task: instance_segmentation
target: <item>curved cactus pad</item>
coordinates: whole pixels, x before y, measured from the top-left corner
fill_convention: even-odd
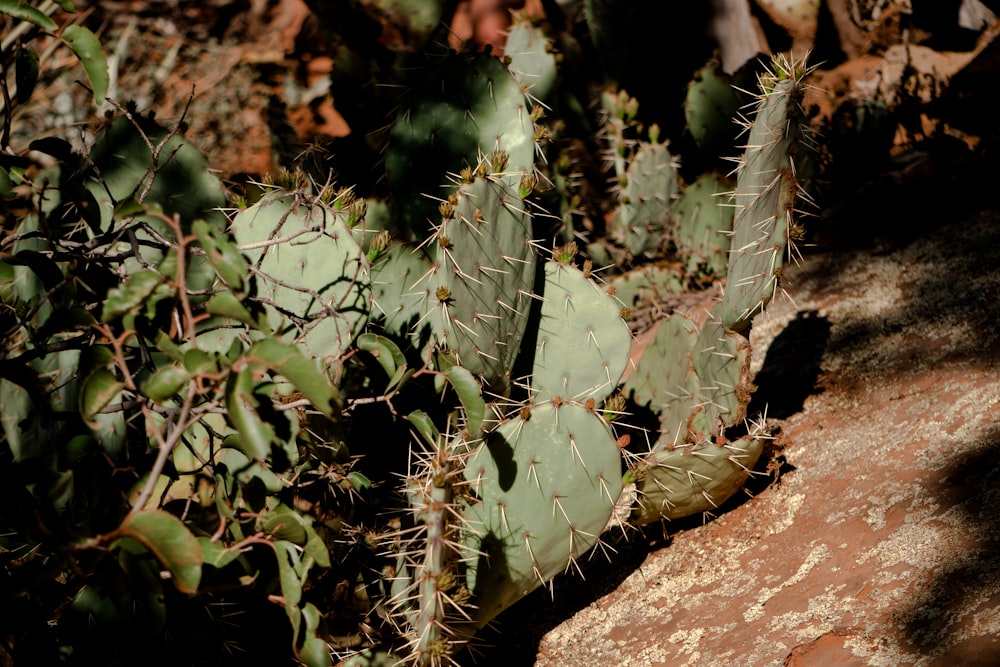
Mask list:
[[[546,403],[521,412],[525,414],[499,425],[468,461],[464,475],[482,501],[463,512],[466,523],[465,545],[481,555],[468,565],[467,584],[477,603],[476,624],[481,626],[536,587],[575,565],[575,559],[593,547],[611,514],[622,488],[620,455],[615,440],[603,419],[581,405]]]
[[[725,327],[742,332],[748,328],[753,317],[764,309],[776,290],[795,202],[801,191],[795,177],[795,158],[804,144],[805,116],[800,106],[805,87],[800,77],[781,78],[775,75],[769,75],[761,79],[763,93],[758,100],[744,155],[738,167],[736,191],[734,197],[735,211],[727,283],[720,314]]]
[[[651,466],[637,483],[638,503],[632,514],[633,522],[642,525],[662,519],[679,519],[696,513],[715,509],[740,489],[746,481],[763,448],[764,439],[750,437],[722,445],[706,442],[656,450],[651,456]]]
[[[566,264],[550,261],[545,265],[545,283],[531,383],[537,401],[559,397],[581,401],[591,398],[599,402],[613,392],[628,364],[631,335],[620,315],[621,305],[603,289],[585,276],[581,270]]]

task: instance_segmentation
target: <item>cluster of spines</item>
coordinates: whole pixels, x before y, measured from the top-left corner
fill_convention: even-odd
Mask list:
[[[433,432],[428,434],[434,441],[420,446],[415,456],[404,488],[412,524],[392,537],[396,546],[396,574],[392,584],[392,596],[389,602],[406,643],[400,650],[408,663],[433,666],[454,664],[452,656],[471,634],[461,630],[471,626],[475,611],[460,571],[464,562],[474,555],[461,544],[460,535],[464,520],[460,513],[461,497],[468,495],[468,486],[463,477],[463,459],[469,444],[460,436],[453,438]]]

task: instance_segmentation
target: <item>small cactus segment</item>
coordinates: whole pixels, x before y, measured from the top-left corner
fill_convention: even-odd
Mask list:
[[[442,174],[457,174],[465,168],[476,167],[482,157],[500,149],[507,154],[508,160],[502,171],[516,188],[523,174],[532,173],[535,149],[534,128],[520,83],[496,57],[481,53],[448,57],[431,67],[424,82],[413,91],[411,106],[400,113],[392,128],[386,158],[388,182],[401,215],[401,232],[411,240],[423,239],[436,213],[438,202],[448,197],[450,188],[442,188]]]
[[[796,178],[796,158],[808,147],[808,131],[801,103],[805,88],[803,80],[807,70],[776,58],[772,64],[773,70],[760,77],[761,94],[757,101],[744,155],[738,167],[733,238],[731,242],[731,258],[726,289],[722,303],[721,318],[725,327],[742,332],[748,328],[753,317],[764,309],[776,290],[796,200],[802,192]]]
[[[740,92],[734,88],[729,79],[720,69],[719,61],[713,60],[696,72],[687,89],[684,106],[687,128],[702,153],[713,156],[728,154],[735,136],[737,127],[734,121],[741,105]]]
[[[699,334],[697,326],[685,316],[676,314],[657,323],[652,334],[652,338],[624,385],[623,390],[637,405],[648,408],[658,414],[661,426],[661,441],[665,446],[688,442],[691,428],[690,421],[693,415],[697,413],[702,402],[698,380],[691,359]]]
[[[641,473],[638,485],[638,501],[632,515],[632,522],[641,525],[662,519],[676,519],[715,509],[742,488],[762,451],[764,439],[752,435],[737,441],[720,445],[708,440],[697,443],[659,448],[650,455],[648,468]]]
[[[437,433],[436,442],[430,451],[419,457],[417,473],[408,478],[406,492],[414,522],[414,531],[405,536],[405,547],[398,557],[396,578],[393,583],[393,601],[404,617],[410,630],[410,638],[407,650],[410,659],[417,665],[440,665],[449,663],[448,657],[454,652],[455,627],[469,617],[464,607],[469,593],[461,586],[456,567],[463,550],[459,541],[459,516],[455,508],[456,485],[464,484],[461,471],[446,439]],[[465,444],[459,441],[458,448],[464,448]]]
[[[595,412],[582,405],[554,401],[521,410],[521,414],[497,427],[466,463],[465,477],[482,502],[465,509],[466,545],[481,556],[469,563],[465,580],[477,606],[475,621],[480,628],[511,604],[556,575],[573,568],[578,557],[594,546],[612,513],[622,488],[620,455],[610,428]]]
[[[679,192],[678,164],[669,151],[665,143],[642,143],[631,161],[625,176],[626,181],[622,193],[621,205],[614,219],[614,233],[633,256],[655,257],[668,239],[672,205]]]
[[[702,326],[693,355],[693,369],[699,380],[703,408],[692,423],[692,432],[710,437],[721,433],[727,428],[743,421],[752,390],[750,367],[750,345],[748,340],[738,333],[726,330],[717,318],[710,316]]]
[[[685,187],[674,208],[673,216],[675,224],[673,237],[678,253],[684,259],[687,275],[700,276],[725,277],[728,263],[734,208],[728,204],[727,194],[731,192],[731,188],[721,176],[709,171]]]
[[[526,328],[537,259],[530,244],[531,220],[519,195],[504,178],[490,175],[474,177],[472,181],[461,186],[453,200],[441,206],[441,221],[427,249],[433,261],[433,271],[426,276],[426,286],[431,289],[433,305],[428,320],[440,346],[450,352],[461,365],[482,378],[493,393],[506,394],[510,384],[510,373]]]
[[[578,269],[564,262],[550,261],[545,266],[544,300],[541,309],[531,383],[535,401],[561,398],[583,401],[590,399],[600,402],[615,389],[628,364],[631,335],[621,316],[620,304]]]
[[[385,331],[404,339],[416,333],[416,328],[431,307],[433,295],[424,278],[433,270],[433,265],[422,248],[393,241],[386,248],[372,266],[372,292],[373,298],[371,320],[380,320]]]
[[[264,303],[270,325],[275,332],[294,331],[293,336],[316,358],[338,357],[344,352],[367,321],[371,289],[366,258],[343,218],[345,214],[300,191],[292,192],[276,190],[234,217],[231,227],[233,236],[256,270],[259,280],[257,298]]]
[[[551,108],[552,104],[551,97],[555,90],[557,73],[556,58],[550,50],[548,41],[543,30],[529,21],[525,20],[514,23],[509,32],[505,46],[505,55],[511,59],[509,69],[520,83],[526,95]]]

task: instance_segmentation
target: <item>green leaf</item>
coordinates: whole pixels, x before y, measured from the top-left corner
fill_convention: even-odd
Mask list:
[[[107,322],[115,320],[139,307],[154,291],[162,281],[161,276],[155,271],[148,269],[137,272],[129,277],[124,286],[109,290],[102,314],[102,321]]]
[[[19,0],[0,0],[0,13],[9,15],[15,18],[27,21],[47,31],[53,32],[59,28],[49,16],[35,8],[25,5]]]
[[[380,335],[369,333],[363,333],[357,339],[357,344],[359,348],[372,354],[391,379],[396,376],[399,368],[405,366],[406,362],[405,357],[399,348],[392,340]]]
[[[320,410],[329,416],[339,407],[340,401],[339,393],[313,360],[302,354],[298,347],[272,339],[266,339],[256,343],[248,350],[247,355],[261,362],[273,371],[285,378]]]
[[[316,634],[322,617],[318,609],[312,603],[308,603],[301,609],[302,619],[306,622],[302,633],[303,637],[302,646],[297,648],[296,652],[301,661],[308,667],[328,667],[331,663],[330,652],[327,643]]]
[[[77,11],[72,1],[73,0],[55,0],[56,4],[62,9],[68,13],[74,13]]]
[[[311,521],[305,526],[308,537],[305,547],[305,554],[311,557],[318,566],[326,568],[331,567],[329,552],[324,541],[316,531]]]
[[[276,553],[278,564],[280,586],[286,609],[293,622],[298,620],[297,608],[302,596],[302,578],[304,574],[301,560],[297,548],[294,544],[283,541],[274,541],[272,545]]]
[[[242,550],[236,549],[228,549],[218,542],[213,542],[210,537],[202,536],[197,538],[202,554],[203,565],[207,565],[218,569],[222,569],[237,559],[243,554]]]
[[[189,349],[183,353],[183,364],[185,369],[192,374],[205,374],[216,373],[221,369],[218,356],[199,349]]]
[[[24,104],[30,99],[37,83],[39,72],[39,60],[37,54],[31,49],[19,44],[15,53],[15,79],[17,88],[16,95],[17,104]]]
[[[206,254],[210,262],[227,286],[238,292],[243,292],[249,272],[249,266],[236,245],[223,232],[213,225],[199,219],[194,222],[192,230]]]
[[[79,393],[78,405],[80,413],[85,421],[90,422],[106,407],[110,404],[112,400],[121,394],[124,384],[117,379],[111,370],[104,368],[98,368],[91,373],[84,382]]]
[[[307,543],[306,521],[285,505],[279,505],[276,509],[263,517],[260,525],[262,530],[277,539],[287,541],[302,547]]]
[[[434,449],[438,446],[440,438],[440,433],[427,413],[421,410],[415,410],[407,415],[406,419],[411,423],[421,437]]]
[[[99,106],[104,103],[110,81],[107,61],[99,40],[89,29],[78,25],[73,25],[65,29],[63,36],[80,60],[91,83],[95,101]]]
[[[200,582],[203,557],[199,542],[180,519],[162,510],[145,510],[131,516],[119,527],[119,532],[137,540],[153,553],[164,567],[170,571],[176,588],[183,593],[196,593]]]
[[[249,364],[244,366],[236,373],[231,373],[228,379],[226,394],[227,415],[240,434],[238,449],[251,459],[263,460],[269,455],[272,443],[275,439],[274,431],[270,426],[261,420],[257,412],[259,405],[259,397],[254,392],[254,370]]]
[[[190,381],[190,375],[185,369],[178,366],[171,365],[159,368],[144,382],[140,388],[143,394],[155,402],[165,401],[179,392]]]
[[[230,319],[247,324],[265,332],[270,333],[267,328],[266,317],[262,312],[257,318],[231,291],[223,291],[212,296],[206,304],[206,308],[209,313],[216,316]]]
[[[445,371],[446,377],[455,389],[465,411],[467,423],[466,429],[473,438],[480,436],[485,415],[486,404],[482,396],[481,386],[472,373],[466,368],[459,366],[454,366]]]
[[[354,471],[347,474],[346,478],[349,484],[356,490],[360,492],[370,490],[373,486],[371,481],[366,476],[359,472]]]

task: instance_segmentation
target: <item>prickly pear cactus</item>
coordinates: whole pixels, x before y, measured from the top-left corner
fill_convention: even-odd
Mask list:
[[[655,137],[651,143],[641,143],[624,175],[621,196],[621,205],[613,222],[614,231],[622,243],[634,257],[655,257],[669,240],[669,230],[671,226],[671,207],[679,192],[678,164],[665,144],[657,143]]]
[[[738,166],[738,180],[733,203],[735,207],[729,276],[719,315],[725,328],[746,332],[753,317],[764,309],[777,288],[797,202],[804,193],[796,177],[798,159],[807,152],[811,139],[801,102],[804,92],[803,79],[806,69],[777,57],[772,64],[773,69],[760,78],[761,94],[756,103],[752,120],[747,123],[748,132],[745,153]]]
[[[613,433],[599,410],[618,384],[627,363],[631,335],[619,314],[618,304],[581,271],[562,260],[546,263],[542,308],[532,376],[533,400],[493,430],[465,465],[465,478],[480,501],[463,512],[469,550],[480,555],[468,566],[467,585],[477,605],[476,624],[480,626],[521,597],[559,573],[572,569],[577,559],[595,545],[610,517],[622,488],[621,459]]]
[[[400,215],[397,225],[402,236],[408,240],[422,240],[436,217],[438,205],[454,190],[444,182],[448,175],[455,179],[463,169],[476,167],[484,157],[496,151],[505,151],[508,160],[501,172],[515,189],[524,175],[532,172],[535,153],[535,131],[528,104],[519,82],[500,60],[486,53],[451,56],[432,66],[426,74],[426,79],[411,92],[409,104],[398,116],[391,130],[385,161],[388,180]]]
[[[533,400],[539,401],[563,399],[583,402],[603,400],[613,391],[627,367],[629,356],[630,333],[621,318],[621,308],[616,300],[609,298],[607,291],[593,282],[588,274],[564,262],[555,261],[546,263],[544,301],[536,334],[537,338],[531,382]],[[555,253],[565,252],[562,247],[557,247]]]
[[[475,171],[467,169],[458,190],[438,207],[439,223],[422,247],[392,243],[374,269],[375,307],[383,314],[385,328],[411,340],[426,360],[437,350],[480,377],[492,392],[507,394],[511,381],[510,372],[523,338],[532,297],[536,260],[531,243],[531,217],[521,196],[502,174],[507,155],[497,150]]]
[[[762,311],[776,289],[796,200],[801,193],[795,178],[795,157],[809,137],[801,106],[806,69],[775,58],[772,71],[760,79],[761,92],[749,127],[746,150],[737,172],[736,206],[727,280],[723,297],[700,324],[677,313],[661,323],[625,386],[636,402],[650,407],[660,418],[660,437],[644,460],[629,471],[628,480],[637,482],[638,500],[632,520],[640,524],[714,509],[742,486],[761,452],[766,434],[761,423],[750,427],[748,435],[730,443],[726,430],[744,421],[751,391],[749,329],[753,317]]]
[[[264,196],[259,202],[235,215],[231,224],[231,232],[260,278],[261,291],[256,298],[264,305],[271,328],[301,342],[313,357],[335,359],[342,355],[363,327],[368,317],[371,292],[368,261],[347,222],[359,223],[347,208],[300,191],[289,192],[278,190]]]

